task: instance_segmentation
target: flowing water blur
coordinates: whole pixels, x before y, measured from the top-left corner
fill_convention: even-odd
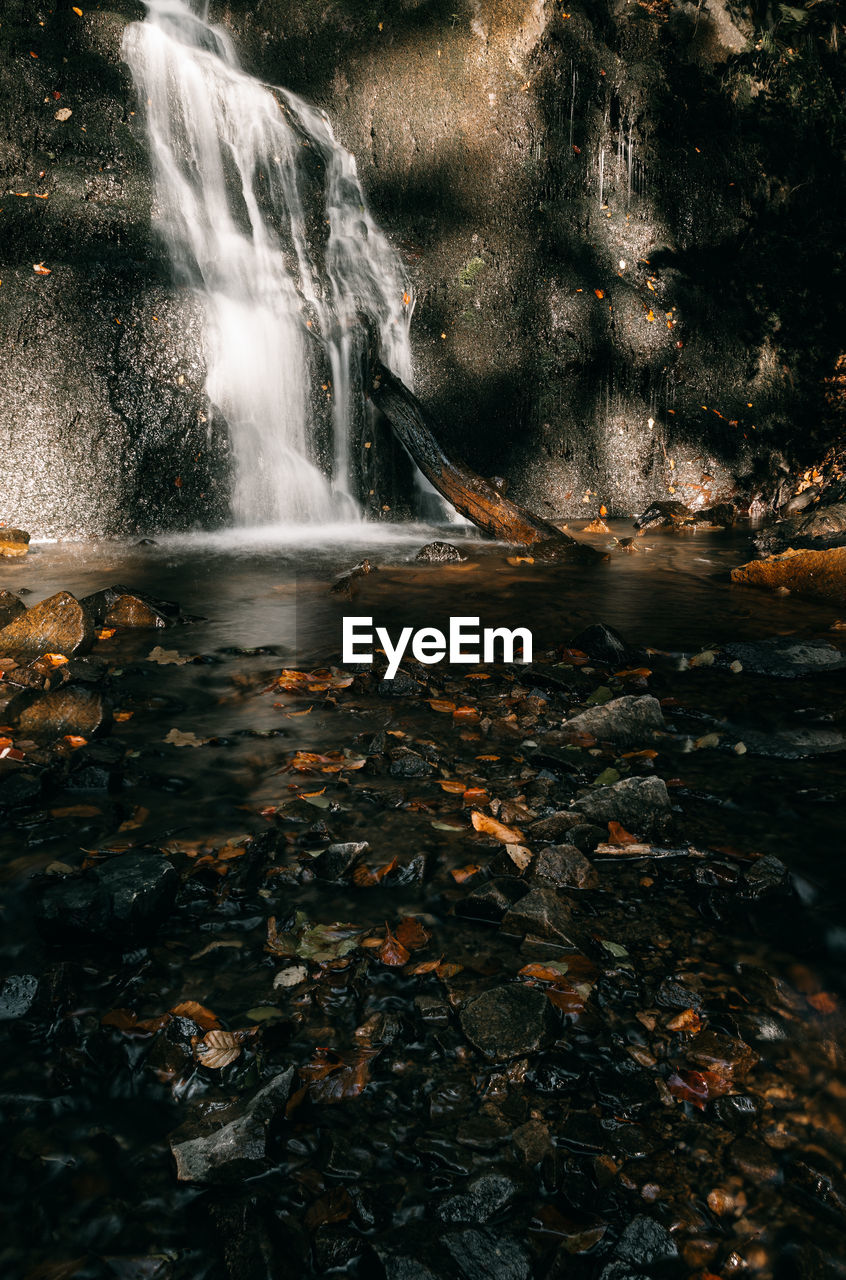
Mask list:
[[[147,0],[147,20],[127,26],[123,50],[145,109],[155,177],[156,217],[179,283],[197,290],[204,304],[208,397],[230,432],[235,461],[233,515],[240,526],[259,526],[285,521],[319,523],[354,517],[359,507],[349,449],[352,433],[364,410],[359,368],[363,336],[360,312],[377,327],[384,362],[410,386],[412,375],[408,330],[414,303],[399,258],[368,212],[353,156],[336,142],[327,115],[291,93],[269,87],[242,70],[228,35],[180,0]],[[320,361],[331,371],[332,443],[323,457],[312,392],[321,382]],[[323,168],[319,229],[314,232],[314,157]]]

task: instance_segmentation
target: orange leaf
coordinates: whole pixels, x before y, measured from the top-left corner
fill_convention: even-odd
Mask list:
[[[490,798],[487,793],[483,788],[468,788],[463,794],[463,804],[467,806],[474,805],[485,805],[490,803]]]
[[[565,986],[557,986],[546,991],[547,997],[552,1004],[566,1014],[576,1015],[584,1011],[585,1005],[585,998],[576,988]]]
[[[428,704],[432,710],[441,713],[451,713],[455,711],[456,705],[453,701],[439,699],[431,699]]]
[[[456,780],[441,780],[439,784],[444,791],[451,794],[464,794],[465,790],[465,786],[463,782]]]
[[[465,705],[454,708],[453,715],[454,720],[474,721],[480,718],[479,711],[474,707],[468,705]]]
[[[35,273],[44,276],[51,274],[51,269],[44,266],[43,262],[33,264],[33,269]]]
[[[471,815],[471,821],[475,830],[492,836],[503,843],[510,844],[522,844],[524,839],[523,833],[517,827],[510,827],[475,809]]]
[[[824,991],[807,996],[809,1004],[820,1014],[824,1016],[832,1016],[837,1010],[837,1001],[836,997]]]
[[[594,292],[598,299],[603,299],[605,295],[604,290],[600,289],[595,289]]]
[[[219,1029],[220,1025],[218,1018],[211,1010],[195,1001],[184,1001],[173,1007],[169,1012],[175,1016],[189,1018],[206,1031]]]
[[[609,843],[613,845],[622,846],[630,845],[638,843],[638,839],[623,828],[621,824],[615,821],[608,821],[609,839]]]
[[[396,868],[398,861],[396,857],[387,864],[375,870],[371,870],[365,864],[359,864],[353,869],[352,876],[353,883],[359,887],[368,887],[378,883]]]
[[[410,957],[409,951],[402,944],[390,931],[386,924],[386,938],[378,953],[378,959],[383,965],[396,967],[406,964]]]
[[[402,919],[396,933],[396,938],[400,945],[410,951],[418,950],[429,944],[431,934],[415,919],[408,917]]]
[[[451,869],[451,874],[455,881],[460,884],[471,878],[481,870],[480,866],[475,864],[469,864],[463,867]]]

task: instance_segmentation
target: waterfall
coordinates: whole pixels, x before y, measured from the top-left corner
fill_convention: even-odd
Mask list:
[[[128,26],[122,47],[145,112],[154,172],[156,219],[179,282],[197,291],[204,309],[208,398],[229,429],[235,465],[233,512],[238,525],[347,519],[358,513],[351,464],[351,433],[363,400],[358,363],[362,335],[358,312],[366,314],[379,330],[383,361],[407,383],[412,379],[408,328],[414,303],[398,257],[368,211],[352,155],[337,143],[326,115],[289,92],[271,88],[243,71],[227,34],[181,0],[146,0],[147,19]],[[331,397],[331,458],[319,457],[315,390]],[[316,155],[322,165],[322,230],[315,234],[312,193]]]

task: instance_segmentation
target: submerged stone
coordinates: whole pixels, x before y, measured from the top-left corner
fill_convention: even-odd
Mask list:
[[[581,650],[595,661],[610,665],[624,665],[630,655],[630,649],[621,635],[613,628],[602,623],[597,623],[589,626],[574,636],[571,642],[572,647]]]
[[[571,923],[571,912],[568,904],[560,898],[554,888],[534,887],[506,913],[502,923],[503,930],[508,933],[529,935],[566,946],[572,945],[569,935]]]
[[[829,549],[811,550],[798,550],[790,548],[780,554],[749,562],[731,570],[732,582],[773,589],[786,589],[797,594],[838,604],[846,604],[846,545]]]
[[[14,619],[26,611],[25,606],[20,598],[8,590],[2,589],[0,593],[0,628],[4,628]]]
[[[458,1267],[463,1280],[529,1280],[531,1273],[530,1257],[525,1246],[513,1238],[491,1229],[469,1229],[444,1236],[443,1243]]]
[[[69,734],[90,738],[104,727],[109,718],[107,706],[102,696],[92,689],[71,686],[36,694],[21,694],[7,709],[21,736],[52,740]]]
[[[99,938],[116,943],[133,940],[150,933],[161,923],[173,905],[180,879],[168,858],[155,854],[129,853],[114,856],[102,865],[48,884],[43,888],[36,909],[37,922],[47,937]]]
[[[724,666],[739,660],[745,673],[785,679],[791,679],[819,673],[823,674],[846,668],[846,652],[827,641],[815,639],[802,640],[785,637],[772,637],[759,641],[734,642],[724,647],[719,656],[719,665]]]
[[[337,843],[329,846],[312,861],[310,865],[316,876],[321,879],[338,882],[345,879],[355,864],[369,848],[368,841]]]
[[[692,520],[693,514],[688,507],[678,501],[657,501],[650,504],[645,511],[634,520],[635,527],[639,530],[655,528],[677,527]]]
[[[62,591],[25,611],[0,631],[0,654],[26,662],[40,657],[46,653],[58,653],[67,656],[88,651],[94,642],[94,625],[91,616],[70,593]]]
[[[176,1164],[177,1177],[180,1182],[224,1184],[235,1182],[262,1172],[266,1167],[267,1147],[266,1142],[267,1128],[272,1119],[281,1112],[290,1096],[295,1069],[291,1067],[275,1077],[256,1094],[239,1116],[196,1137],[179,1137],[190,1126],[190,1122],[170,1138],[170,1145]]]
[[[539,1050],[551,1038],[552,1018],[550,1005],[545,995],[534,988],[521,984],[511,984],[495,987],[467,1002],[460,1011],[459,1018],[463,1032],[475,1047],[487,1057],[496,1060],[506,1060]]]
[[[26,1016],[34,1004],[38,991],[38,980],[33,974],[13,974],[7,977],[0,988],[0,1021],[14,1020]]]
[[[164,628],[178,615],[179,607],[175,603],[156,600],[144,593],[123,586],[115,585],[83,598],[81,602],[98,624],[136,629]]]
[[[541,882],[545,881],[555,886],[579,889],[592,889],[599,885],[599,876],[595,867],[583,853],[574,845],[564,844],[545,847],[539,851],[534,862],[532,872],[533,878]]]

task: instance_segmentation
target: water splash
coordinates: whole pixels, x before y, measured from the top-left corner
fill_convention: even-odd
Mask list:
[[[229,36],[182,0],[146,0],[147,18],[127,28],[122,49],[145,109],[155,177],[156,216],[179,282],[198,291],[204,303],[208,397],[228,427],[235,460],[233,512],[237,525],[346,520],[358,515],[350,445],[354,422],[362,410],[359,361],[363,333],[358,313],[367,315],[379,331],[383,360],[409,385],[412,374],[408,330],[414,303],[398,257],[368,212],[353,156],[336,142],[327,116],[291,93],[273,89],[242,71]],[[313,407],[313,392],[328,367],[332,402],[331,444],[320,457],[320,423]],[[322,166],[322,218],[315,218],[313,207],[315,155]]]

